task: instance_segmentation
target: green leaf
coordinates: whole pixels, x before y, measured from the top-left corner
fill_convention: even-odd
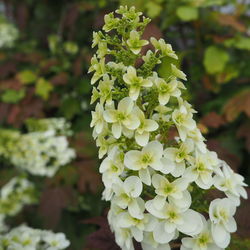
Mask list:
[[[198,17],[198,9],[194,7],[188,6],[182,6],[177,9],[176,13],[179,18],[184,21],[189,21],[196,20]]]
[[[160,14],[162,10],[162,8],[160,4],[150,1],[146,4],[147,13],[150,18],[154,18],[160,15]]]
[[[35,82],[37,78],[37,76],[33,71],[29,70],[25,70],[18,73],[18,79],[22,82],[20,83],[27,84],[31,84]]]
[[[250,38],[244,37],[234,37],[234,38],[226,40],[224,43],[225,45],[229,47],[233,47],[243,50],[250,50]]]
[[[45,100],[47,100],[51,91],[53,90],[53,85],[48,81],[43,78],[39,78],[36,84],[36,86],[35,93],[39,96]]]
[[[2,94],[1,99],[3,102],[8,103],[16,103],[20,101],[25,95],[25,91],[24,89],[18,90],[8,89],[10,90],[7,90]]]
[[[203,63],[205,67],[207,72],[211,74],[214,74],[218,73],[223,72],[227,62],[229,61],[229,57],[228,53],[224,50],[220,48],[213,46],[211,46],[206,49],[204,58]]]

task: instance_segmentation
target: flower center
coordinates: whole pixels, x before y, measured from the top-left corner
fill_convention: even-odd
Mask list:
[[[150,164],[152,161],[152,156],[149,154],[145,154],[143,155],[141,160],[143,164]]]

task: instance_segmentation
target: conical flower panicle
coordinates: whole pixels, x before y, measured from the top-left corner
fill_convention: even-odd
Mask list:
[[[179,60],[171,45],[166,43],[163,39],[158,40],[152,37],[149,42],[141,38],[144,29],[150,20],[142,16],[141,12],[136,12],[134,8],[120,7],[115,13],[111,13],[105,16],[105,24],[102,31],[94,32],[93,37],[93,46],[98,48],[91,61],[89,72],[94,72],[91,82],[94,86],[91,102],[96,104],[96,108],[92,113],[93,136],[99,149],[99,158],[103,159],[100,168],[105,188],[103,198],[111,202],[111,208],[108,215],[109,222],[117,243],[123,250],[133,250],[133,239],[140,242],[144,250],[161,249],[170,249],[169,243],[173,240],[180,239],[182,243],[181,249],[225,249],[230,241],[230,233],[236,231],[236,224],[233,216],[237,207],[240,203],[240,197],[247,198],[243,177],[233,172],[226,163],[218,159],[217,154],[207,149],[204,139],[193,117],[196,112],[188,102],[183,98],[182,93],[185,88],[186,75],[173,64],[168,65],[168,74],[164,78],[159,76],[156,71],[157,66],[165,57],[169,57],[173,60]],[[198,203],[196,198],[211,188],[216,188],[225,193],[226,198],[213,200],[210,205],[202,199]],[[153,50],[148,50],[143,56],[142,47],[150,43]],[[169,131],[175,131],[177,135],[171,139]],[[209,219],[204,218],[205,213]],[[138,66],[139,61],[143,62]]]

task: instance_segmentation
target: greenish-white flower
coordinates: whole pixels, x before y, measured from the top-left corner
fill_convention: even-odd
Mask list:
[[[135,54],[139,54],[141,50],[142,46],[144,46],[148,44],[148,41],[146,40],[140,40],[140,35],[136,30],[132,30],[130,33],[130,36],[128,40],[127,41],[128,46],[133,53]]]
[[[136,70],[133,66],[129,66],[127,69],[127,72],[123,77],[124,82],[129,85],[129,95],[131,99],[135,100],[139,97],[140,91],[142,87],[148,88],[152,86],[154,84],[148,79],[143,79],[143,77],[137,76],[137,74]]]

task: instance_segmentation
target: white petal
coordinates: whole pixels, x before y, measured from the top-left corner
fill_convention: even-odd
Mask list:
[[[143,231],[142,231],[139,229],[135,227],[132,227],[131,230],[132,234],[137,242],[141,242],[143,239]]]
[[[165,232],[165,224],[164,222],[160,222],[156,227],[153,233],[154,238],[158,243],[163,244],[167,243],[171,240],[172,240],[174,236],[174,231],[173,233],[169,233]]]
[[[140,123],[140,121],[138,117],[132,113],[126,118],[127,119],[123,121],[123,125],[129,129],[132,130],[134,130],[139,127]]]
[[[138,219],[143,219],[143,212],[142,212],[140,207],[137,201],[137,199],[133,199],[135,200],[132,200],[132,202],[130,202],[128,206],[128,210],[131,216]]]
[[[117,121],[116,114],[117,114],[116,110],[106,110],[103,112],[103,116],[106,122],[113,123]]]
[[[162,159],[161,157],[162,169],[160,171],[165,174],[171,173],[175,168],[176,167],[175,163],[171,160],[168,159],[164,157]]]
[[[218,247],[225,248],[229,245],[231,236],[230,235],[224,228],[224,227],[219,224],[213,225],[212,223],[212,235],[214,240]]]
[[[135,170],[140,170],[141,168],[141,164],[140,166],[139,161],[141,156],[141,152],[136,150],[132,150],[130,151],[125,154],[124,161],[125,166],[130,169]]]
[[[112,126],[112,132],[115,138],[118,139],[120,138],[122,130],[122,127],[120,123],[113,123]]]
[[[178,226],[178,230],[183,233],[191,236],[196,235],[200,233],[203,227],[203,222],[200,214],[194,210],[188,209],[187,211],[182,214],[182,215],[184,222],[182,225]],[[190,226],[191,225],[193,226]]]
[[[139,197],[142,191],[143,185],[142,187],[142,183],[139,177],[135,176],[129,176],[124,182],[124,189],[128,195],[129,194],[132,197]]]
[[[141,180],[141,181],[147,185],[151,185],[151,176],[149,171],[147,167],[146,169],[143,169],[139,170],[139,176]]]
[[[146,119],[145,122],[145,127],[146,131],[150,132],[153,131],[157,130],[159,126],[157,122],[153,120],[149,119]]]
[[[148,144],[147,146],[143,148],[142,152],[149,153],[153,155],[155,159],[160,159],[162,157],[163,151],[163,145],[158,141],[153,141],[149,143]]]
[[[165,203],[166,199],[165,197],[158,195],[157,194],[153,200],[155,208],[156,206],[158,209],[162,209]]]
[[[132,112],[133,106],[134,108],[134,103],[132,99],[130,97],[126,97],[124,98],[119,102],[118,106],[118,110],[127,113],[125,114],[130,114],[128,113]]]
[[[140,134],[136,132],[135,135],[136,142],[141,146],[146,146],[149,140],[149,132],[147,132],[145,131],[144,133]]]

